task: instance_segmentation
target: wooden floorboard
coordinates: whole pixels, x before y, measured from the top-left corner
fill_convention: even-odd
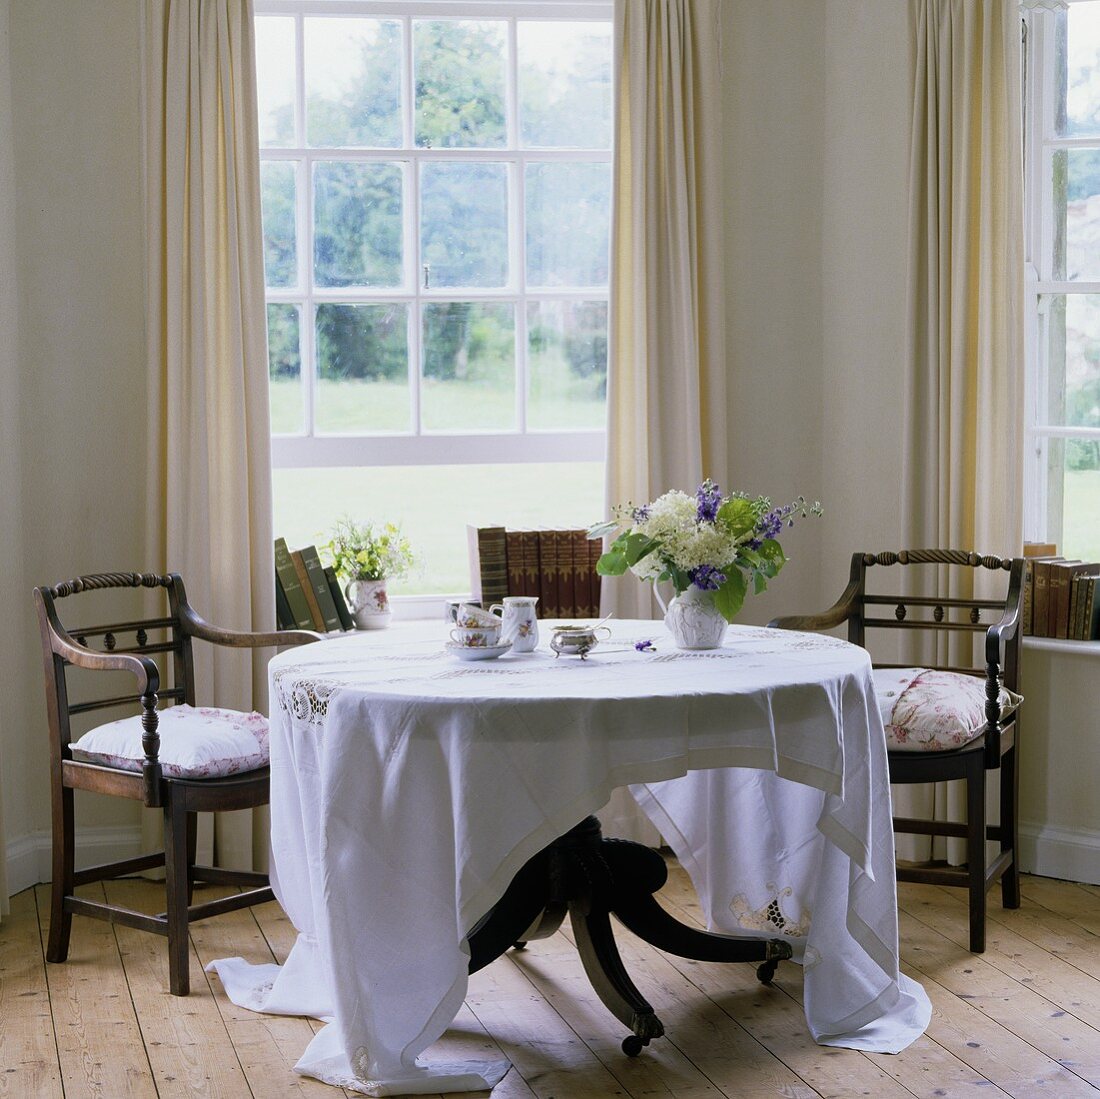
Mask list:
[[[635,1060],[620,1052],[625,1029],[603,1008],[586,980],[568,928],[499,960],[471,978],[466,1004],[431,1054],[457,1058],[507,1057],[515,1066],[493,1092],[493,1099],[856,1099],[961,1099],[968,1096],[1049,1099],[1100,1097],[1100,888],[1025,877],[1020,910],[1001,910],[997,891],[991,892],[986,953],[969,953],[966,896],[959,890],[906,884],[898,886],[903,970],[925,986],[933,1005],[933,1020],[924,1036],[897,1057],[818,1047],[805,1029],[800,968],[784,962],[771,988],[760,985],[751,965],[715,965],[667,957],[619,928],[620,949],[629,971],[667,1030]],[[49,926],[49,888],[41,886],[12,898],[12,912],[0,927],[0,1099],[96,1099],[210,1096],[228,1099],[319,1099],[350,1094],[297,1075],[292,1067],[321,1024],[314,1020],[256,1015],[233,1005],[203,966],[213,958],[239,955],[255,963],[284,961],[296,932],[276,904],[224,915],[192,927],[191,997],[168,996],[166,943],[157,936],[75,917],[68,963],[55,965],[43,961]],[[163,908],[163,892],[154,882],[125,881],[84,889],[150,912]],[[699,923],[699,906],[684,872],[674,865],[663,902],[681,918]]]

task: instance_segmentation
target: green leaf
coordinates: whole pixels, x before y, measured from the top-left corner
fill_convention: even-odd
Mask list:
[[[593,540],[605,537],[615,531],[619,525],[616,521],[611,520],[593,524],[589,527],[586,535],[589,540]]]
[[[738,568],[732,568],[727,574],[727,580],[715,591],[715,605],[727,622],[732,622],[742,606],[746,595],[747,586],[744,576]]]
[[[760,547],[758,552],[763,559],[770,563],[774,571],[768,573],[769,577],[776,575],[788,559],[778,541],[771,539],[766,539]]]
[[[596,570],[599,575],[606,576],[615,576],[624,574],[629,567],[624,554],[613,547],[608,551],[601,555],[597,561]]]
[[[753,574],[754,580],[754,594],[760,594],[767,589],[767,578],[764,572],[760,570],[754,570]]]
[[[638,533],[631,533],[617,540],[616,544],[623,542],[622,552],[625,556],[628,567],[635,564],[658,546],[656,541],[646,535]]]
[[[752,530],[756,523],[756,511],[752,503],[748,500],[740,498],[733,498],[725,502],[719,509],[717,515],[717,521],[727,528],[735,536],[741,536]]]

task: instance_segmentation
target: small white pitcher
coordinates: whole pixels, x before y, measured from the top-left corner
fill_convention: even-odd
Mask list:
[[[512,641],[512,652],[532,652],[538,643],[538,628],[535,608],[539,597],[523,596],[509,596],[504,598],[502,604],[493,604],[490,608],[490,612],[501,611],[502,625],[501,641]]]
[[[356,626],[360,630],[382,629],[389,625],[392,615],[389,605],[385,579],[378,580],[354,580],[345,585],[344,591]]]

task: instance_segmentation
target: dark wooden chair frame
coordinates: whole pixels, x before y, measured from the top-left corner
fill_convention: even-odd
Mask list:
[[[189,994],[189,923],[273,899],[267,875],[195,865],[198,812],[248,809],[268,803],[269,771],[267,767],[224,778],[186,780],[164,777],[159,759],[158,705],[165,700],[195,705],[193,638],[236,649],[307,644],[321,637],[309,631],[250,633],[226,630],[207,623],[188,605],[183,583],[178,574],[109,573],[88,575],[34,591],[43,645],[49,730],[53,835],[53,868],[50,930],[46,958],[53,963],[67,959],[73,914],[88,916],[162,935],[168,939],[170,992],[183,997]],[[75,871],[74,788],[129,798],[164,811],[164,851]],[[70,750],[70,717],[90,711],[130,706],[140,704],[145,758],[140,773],[74,760]],[[114,588],[164,588],[168,599],[168,616],[68,629],[59,620],[55,603],[79,593]],[[154,915],[75,895],[75,887],[164,866],[168,911]],[[67,667],[132,673],[138,682],[136,694],[69,702]],[[196,881],[246,887],[250,890],[193,906],[193,888]],[[172,687],[162,689],[156,655],[172,662]],[[134,634],[134,644],[120,647],[119,636]],[[102,639],[103,651],[88,645],[91,638]],[[150,641],[150,635],[167,637],[162,641]]]
[[[856,552],[852,558],[849,584],[834,606],[819,615],[777,617],[768,626],[820,632],[846,624],[850,642],[865,648],[867,629],[952,633],[960,631],[985,633],[985,668],[926,665],[985,678],[985,730],[962,748],[943,751],[915,752],[889,751],[888,756],[891,783],[906,784],[961,779],[966,783],[967,822],[894,817],[894,832],[965,838],[967,850],[967,868],[897,867],[897,879],[903,881],[963,887],[969,890],[970,950],[978,954],[985,950],[986,892],[999,878],[1004,908],[1020,907],[1017,818],[1018,808],[1017,714],[1001,719],[999,696],[1001,686],[1018,690],[1021,605],[1025,562],[1022,558],[1010,559],[957,550],[912,550],[873,554]],[[1002,570],[1008,573],[1007,595],[1003,600],[871,594],[867,590],[867,572],[871,567],[897,565]],[[1000,771],[1000,821],[987,826],[985,796],[987,771]],[[985,840],[999,841],[1000,853],[986,866]],[[988,626],[980,620],[984,610],[997,613],[997,621]],[[892,619],[875,610],[880,607],[894,607]],[[908,666],[874,663],[883,668]]]

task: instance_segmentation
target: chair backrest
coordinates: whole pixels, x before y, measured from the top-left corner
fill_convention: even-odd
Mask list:
[[[841,600],[848,598],[852,609],[847,618],[849,641],[866,648],[868,630],[888,631],[957,642],[939,647],[951,654],[946,658],[920,659],[921,665],[987,678],[994,667],[1004,686],[1014,689],[1018,687],[1021,607],[1025,561],[1021,558],[1011,559],[965,551],[932,549],[853,554],[849,586]],[[963,594],[981,586],[978,576],[1004,576],[1004,595],[974,596]],[[975,656],[973,639],[978,633],[986,636],[981,656]],[[893,592],[880,591],[877,581],[888,573]],[[905,666],[876,662],[879,667]]]
[[[72,735],[72,717],[98,710],[141,707],[145,734],[156,738],[158,701],[195,703],[194,667],[191,636],[181,620],[181,608],[187,606],[184,584],[177,574],[106,573],[81,576],[51,587],[37,587],[34,592],[41,633],[51,745],[51,766],[60,770],[61,761],[72,759],[68,746]],[[57,604],[61,600],[109,589],[165,589],[168,614],[151,617],[130,616],[120,621],[64,626],[59,618]],[[129,693],[117,694],[117,677],[81,676],[77,692],[70,692],[70,671],[76,663],[82,668],[127,672],[136,677],[136,689]],[[170,665],[172,686],[162,686],[167,680]]]

